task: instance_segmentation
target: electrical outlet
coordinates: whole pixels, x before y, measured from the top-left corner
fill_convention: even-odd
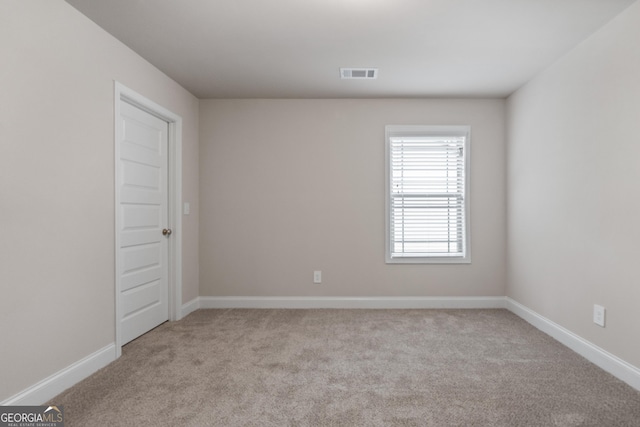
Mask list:
[[[322,272],[320,271],[314,271],[313,274],[313,283],[320,284],[322,281]]]
[[[599,305],[594,305],[593,312],[593,322],[598,325],[602,327],[605,327],[605,308]]]

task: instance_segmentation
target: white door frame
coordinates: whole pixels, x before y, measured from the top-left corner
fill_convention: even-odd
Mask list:
[[[115,157],[114,173],[115,183],[115,335],[116,358],[121,356],[122,338],[120,317],[121,311],[119,295],[121,286],[119,274],[120,254],[119,255],[121,220],[119,211],[120,201],[120,194],[118,182],[118,164],[120,156],[120,139],[122,135],[122,130],[119,125],[120,109],[121,102],[126,102],[139,108],[167,122],[169,127],[168,136],[168,225],[173,231],[172,236],[168,241],[169,245],[168,286],[169,320],[173,321],[180,320],[182,313],[182,208],[182,118],[176,114],[137,93],[118,82],[114,80],[115,94],[114,101],[115,107],[114,123],[115,131],[114,135]]]

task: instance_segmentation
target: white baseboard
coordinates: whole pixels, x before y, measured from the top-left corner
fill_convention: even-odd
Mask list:
[[[21,392],[0,403],[1,406],[16,406],[41,405],[77,383],[91,375],[116,359],[115,344],[111,344],[78,361]]]
[[[640,369],[613,355],[508,297],[198,297],[183,305],[181,310],[183,317],[201,308],[288,308],[293,309],[316,308],[355,308],[378,309],[486,309],[505,308],[552,337],[593,363],[636,389],[640,391]],[[115,344],[110,344],[4,401],[0,405],[40,405],[117,359]]]
[[[199,309],[200,308],[200,304],[199,297],[197,297],[182,305],[181,312],[181,318],[183,318],[189,314]]]
[[[604,370],[608,372],[637,390],[640,390],[640,369],[630,364],[601,348],[584,339],[552,321],[540,315],[532,310],[510,298],[506,296],[506,308],[538,329],[544,332]]]
[[[200,296],[199,301],[199,308],[207,309],[216,308],[259,308],[263,309],[270,308],[294,309],[317,308],[351,308],[374,309],[470,309],[505,308],[505,297],[204,297]]]

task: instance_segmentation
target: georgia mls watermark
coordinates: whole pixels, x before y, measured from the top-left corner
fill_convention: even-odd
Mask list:
[[[64,417],[63,406],[0,406],[0,427],[64,427]]]

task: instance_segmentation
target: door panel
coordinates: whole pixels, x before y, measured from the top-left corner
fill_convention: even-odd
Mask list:
[[[119,149],[118,172],[120,229],[118,229],[120,246],[118,250],[120,291],[119,298],[122,339],[120,344],[125,344],[169,319],[168,302],[168,238],[162,235],[162,228],[168,228],[168,123],[121,100],[119,123],[122,134]]]
[[[148,283],[157,279],[161,274],[161,268],[158,266],[154,266],[146,269],[140,270],[123,275],[121,281],[121,291],[124,292],[128,290],[136,287],[141,284]]]
[[[158,228],[162,225],[161,220],[162,213],[161,212],[160,206],[154,205],[129,204],[122,206],[122,218],[124,221],[123,230],[127,231],[134,230],[141,230],[145,228]]]
[[[124,299],[123,310],[123,317],[126,319],[137,313],[150,307],[154,307],[160,304],[161,285],[159,279],[139,286],[135,288],[122,292],[127,297]]]
[[[122,259],[122,270],[123,276],[129,273],[153,267],[161,267],[161,245],[155,241],[154,243],[142,245],[135,245],[127,248],[123,248]]]
[[[149,190],[158,192],[160,190],[161,180],[160,172],[161,172],[159,165],[149,164],[142,164],[133,162],[126,159],[122,159],[123,163],[123,181],[128,188],[139,188],[143,190]]]

